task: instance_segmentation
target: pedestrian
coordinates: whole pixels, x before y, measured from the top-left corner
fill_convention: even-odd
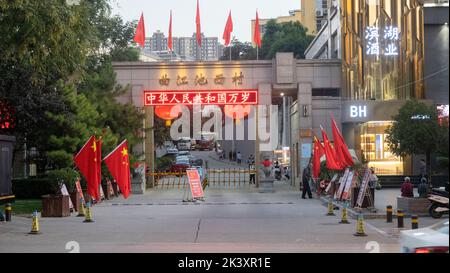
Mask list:
[[[413,190],[413,186],[409,177],[405,177],[404,182],[401,187],[401,196],[404,197],[413,198],[414,196]]]
[[[249,165],[249,174],[250,172],[249,177],[250,181],[248,182],[251,184],[256,184],[256,179],[255,181],[256,175],[256,167],[254,163],[255,162],[250,162]]]
[[[422,177],[420,181],[420,183],[418,187],[418,193],[420,198],[427,198],[428,196],[428,192],[427,179],[424,177]]]
[[[306,194],[308,194],[308,196],[311,200],[312,199],[312,195],[310,187],[311,171],[311,163],[309,163],[306,168],[304,168],[302,177],[303,187],[302,195],[302,199],[306,199]]]
[[[378,177],[375,174],[375,170],[372,166],[372,168],[370,168],[371,174],[369,180],[369,186],[371,189],[375,189],[377,185],[378,181]]]
[[[229,155],[229,160],[232,161],[232,152],[230,150]]]
[[[251,154],[249,157],[248,161],[247,162],[248,164],[255,163],[255,160],[253,155]]]
[[[420,175],[422,179],[424,177],[427,178],[427,168],[426,163],[424,159],[421,159],[419,165],[420,163],[419,171],[420,169]]]
[[[240,165],[242,160],[242,156],[240,152],[241,151],[238,151],[236,157],[237,161],[237,165],[238,163]]]
[[[284,175],[289,181],[290,177],[290,171],[288,167],[286,167],[288,166],[284,167]]]

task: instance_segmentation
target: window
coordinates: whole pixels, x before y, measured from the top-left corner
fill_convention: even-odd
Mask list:
[[[312,96],[322,96],[335,97],[339,97],[340,95],[340,89],[336,88],[313,88],[312,91]]]

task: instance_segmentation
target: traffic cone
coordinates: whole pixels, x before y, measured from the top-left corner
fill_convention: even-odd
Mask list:
[[[83,222],[87,223],[91,223],[95,221],[92,218],[91,204],[89,201],[86,205],[85,220]]]
[[[328,201],[328,205],[327,207],[328,213],[325,215],[330,216],[335,216],[333,209],[333,204],[331,200]]]
[[[77,217],[84,217],[85,215],[85,210],[84,201],[81,197],[80,199],[78,211],[78,213]]]
[[[40,233],[39,229],[39,225],[38,214],[36,210],[33,214],[32,223],[32,227],[30,232],[28,233],[31,234],[38,234]]]
[[[354,236],[362,237],[363,236],[367,236],[367,234],[365,234],[364,228],[364,224],[363,215],[361,214],[358,215],[357,226],[357,230]]]
[[[338,223],[343,224],[350,224],[350,223],[347,218],[347,209],[344,205],[342,212],[342,218],[340,222]]]

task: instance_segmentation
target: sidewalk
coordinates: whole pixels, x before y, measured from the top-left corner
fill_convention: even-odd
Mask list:
[[[393,217],[396,217],[395,213],[397,209],[397,198],[400,194],[400,189],[382,189],[376,191],[375,196],[375,206],[376,212],[372,212],[366,208],[362,210],[363,217],[366,219],[382,219],[386,218],[386,206],[391,205],[393,209]],[[348,214],[351,218],[356,219],[359,213],[359,212],[352,208],[347,208]],[[320,199],[325,205],[328,203],[329,199],[328,197],[321,196]],[[342,209],[343,205],[341,202],[332,201],[335,205]],[[429,217],[428,213],[423,214],[418,214],[419,217]],[[404,217],[410,217],[411,215],[406,213]]]

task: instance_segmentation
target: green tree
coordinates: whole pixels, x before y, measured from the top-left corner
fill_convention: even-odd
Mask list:
[[[266,25],[266,30],[262,40],[262,46],[259,52],[260,58],[269,60],[274,58],[277,52],[293,52],[296,59],[304,59],[305,55],[304,53],[306,49],[312,41],[314,37],[307,34],[307,28],[306,28],[298,22],[278,23],[274,20],[270,20]]]
[[[233,38],[231,42],[231,59],[234,60],[252,60],[256,59],[256,50],[252,45],[250,42],[241,42],[235,38]],[[230,48],[225,48],[223,54],[223,56],[219,59],[222,60],[230,60]]]
[[[390,151],[397,156],[404,157],[408,155],[421,154],[425,154],[428,173],[431,174],[431,157],[432,153],[438,152],[446,140],[448,148],[448,129],[439,125],[437,118],[437,111],[435,107],[427,105],[416,100],[408,100],[404,106],[399,111],[398,115],[393,117],[394,123],[386,129],[387,138],[386,138]]]

